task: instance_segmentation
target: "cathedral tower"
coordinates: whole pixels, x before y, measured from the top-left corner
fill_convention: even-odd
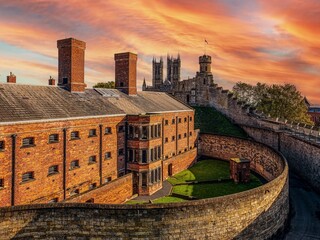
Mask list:
[[[153,73],[152,82],[153,88],[158,89],[162,86],[163,82],[163,60],[161,56],[159,63],[156,59],[153,59],[152,63],[152,67]]]
[[[171,82],[172,87],[174,88],[180,80],[181,62],[179,53],[177,58],[175,58],[167,56],[167,79],[170,83]]]

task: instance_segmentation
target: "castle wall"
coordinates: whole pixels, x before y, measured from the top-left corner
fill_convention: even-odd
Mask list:
[[[258,154],[262,150],[268,159],[260,163],[266,170],[266,176],[273,180],[263,186],[240,193],[214,198],[181,203],[132,205],[111,205],[64,203],[32,205],[0,208],[0,235],[8,238],[49,238],[53,239],[70,238],[79,238],[132,239],[136,238],[157,239],[268,239],[282,229],[288,212],[288,168],[284,159],[274,151],[262,144],[257,144],[247,140],[211,135],[202,135],[200,146],[202,152],[213,157],[230,157],[219,152],[226,146],[236,154],[242,154],[248,151],[248,157],[257,162],[254,155],[250,154],[251,150]],[[241,149],[234,146],[241,143]],[[272,164],[272,171],[268,168]],[[220,148],[216,145],[220,143]]]
[[[244,130],[256,141],[261,142],[274,148],[279,150],[286,158],[291,169],[293,170],[310,183],[318,192],[320,188],[320,171],[319,173],[320,165],[319,159],[320,155],[320,149],[319,145],[302,139],[296,136],[283,132],[270,129],[257,127],[247,126],[243,126]]]

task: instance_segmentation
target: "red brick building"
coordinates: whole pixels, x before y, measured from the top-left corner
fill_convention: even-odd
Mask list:
[[[37,86],[6,83],[0,85],[0,205],[4,206],[62,201],[71,201],[109,203],[121,203],[134,194],[148,195],[160,189],[165,178],[188,167],[195,161],[197,152],[195,145],[196,138],[194,128],[194,110],[164,93],[154,92],[136,92],[136,77],[137,55],[130,53],[115,54],[115,73],[116,89],[85,89],[84,74],[84,60],[85,42],[70,38],[58,41],[59,57],[59,73],[58,86]]]
[[[314,122],[316,126],[320,126],[320,106],[312,105],[308,107],[308,114],[313,122]]]

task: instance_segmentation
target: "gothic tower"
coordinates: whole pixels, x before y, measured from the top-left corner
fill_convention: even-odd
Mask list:
[[[170,83],[171,82],[172,87],[174,88],[180,80],[181,62],[179,53],[177,58],[175,58],[167,56],[167,79]]]
[[[213,76],[211,70],[211,56],[207,55],[202,55],[204,56],[200,56],[199,59],[200,70],[201,71],[197,72],[197,76],[200,80],[201,78],[202,84],[200,85],[209,85],[213,84]]]
[[[152,82],[153,88],[158,89],[163,85],[163,60],[161,56],[159,63],[155,58],[153,58],[152,65],[153,73]]]

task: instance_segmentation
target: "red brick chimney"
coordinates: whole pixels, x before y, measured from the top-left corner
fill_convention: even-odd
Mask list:
[[[54,86],[55,84],[55,79],[51,78],[53,77],[51,75],[48,81],[49,85],[50,85]]]
[[[127,52],[125,53],[119,53],[114,55],[115,63],[115,88],[129,95],[136,95],[137,93],[136,81],[137,71],[137,54]]]
[[[86,43],[82,41],[72,38],[57,40],[58,56],[58,85],[72,92],[84,92],[86,85],[84,82],[84,63]]]
[[[7,83],[16,83],[16,77],[11,71],[9,76],[7,76]]]

